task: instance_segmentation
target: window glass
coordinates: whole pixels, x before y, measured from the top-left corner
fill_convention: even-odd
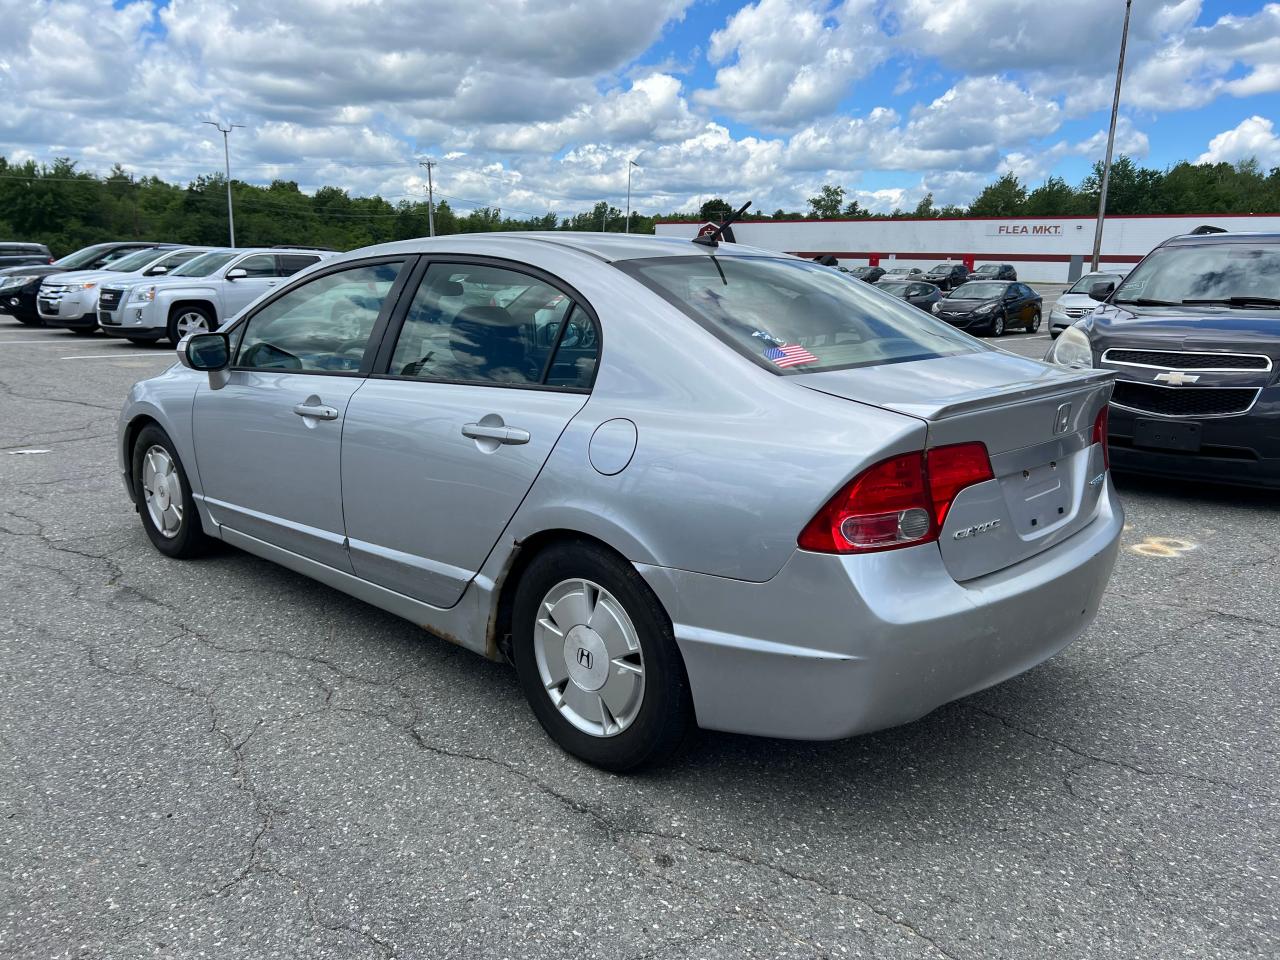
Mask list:
[[[305,283],[265,305],[241,326],[235,366],[266,369],[335,372],[358,372],[377,318],[403,264],[397,262],[357,267],[325,275]]]
[[[778,375],[790,375],[977,352],[988,348],[909,304],[884,298],[866,284],[848,283],[828,270],[794,259],[687,256],[624,261],[615,265],[647,285],[740,353]]]
[[[1130,303],[1142,301],[1160,301],[1165,303],[1260,307],[1280,307],[1280,243],[1263,238],[1254,241],[1172,245],[1156,249],[1131,272],[1119,286],[1111,300],[1116,303]]]
[[[273,254],[260,254],[247,257],[236,264],[232,269],[240,269],[244,270],[248,278],[268,278],[277,276],[275,258]]]
[[[171,271],[175,268],[201,255],[201,251],[191,250],[175,253],[163,259],[151,269],[154,270],[159,267],[164,267],[166,272]]]
[[[1092,273],[1083,275],[1076,283],[1069,288],[1066,293],[1076,294],[1080,293],[1088,294],[1094,284],[1110,282],[1117,284],[1123,279],[1123,275],[1115,274]]]
[[[524,384],[540,384],[563,327],[565,334],[547,382],[560,386],[589,385],[596,358],[595,328],[562,291],[530,275],[488,265],[456,264],[431,264],[414,297],[397,340],[389,371],[392,375],[434,380]]]
[[[144,249],[131,252],[111,262],[106,269],[117,272],[131,272],[145,267],[161,255],[161,251],[154,249]]]
[[[283,254],[277,257],[279,263],[278,276],[289,276],[319,261],[320,257],[307,255]]]
[[[171,276],[200,277],[209,276],[221,268],[238,255],[235,251],[215,251],[205,253],[192,259],[176,270],[171,272]]]

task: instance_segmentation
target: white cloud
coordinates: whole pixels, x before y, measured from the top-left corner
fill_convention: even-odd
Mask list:
[[[867,74],[886,58],[887,47],[875,19],[872,0],[846,0],[833,9],[827,0],[760,0],[735,12],[723,29],[712,33],[708,58],[718,65],[715,87],[695,92],[695,103],[737,119],[776,129],[794,129],[810,119],[832,111],[849,92],[852,82]]]
[[[1211,139],[1207,150],[1197,158],[1196,163],[1238,162],[1256,158],[1263,167],[1280,166],[1280,138],[1276,133],[1271,119],[1255,115],[1242,121],[1235,127],[1220,133]]]

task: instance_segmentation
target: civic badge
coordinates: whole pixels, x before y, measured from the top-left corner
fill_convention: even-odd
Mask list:
[[[1192,375],[1186,374],[1180,371],[1168,371],[1156,375],[1153,380],[1167,383],[1172,386],[1179,386],[1188,383],[1195,383],[1200,379],[1199,375]]]
[[[1054,426],[1054,435],[1061,434],[1067,431],[1070,422],[1071,408],[1071,403],[1065,403],[1060,405],[1057,409]]]

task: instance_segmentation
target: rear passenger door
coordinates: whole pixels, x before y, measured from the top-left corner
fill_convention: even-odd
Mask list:
[[[392,590],[442,608],[458,602],[530,488],[563,430],[588,399],[599,355],[599,323],[584,300],[558,280],[536,270],[474,259],[432,263],[420,267],[418,285],[398,325],[393,320],[370,378],[348,406],[342,448],[342,496],[351,561],[356,575]]]

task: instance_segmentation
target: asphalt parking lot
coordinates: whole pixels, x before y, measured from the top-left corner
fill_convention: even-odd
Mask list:
[[[0,955],[7,957],[799,958],[1264,957],[1280,952],[1280,737],[1275,680],[1280,662],[1280,498],[1119,478],[1130,527],[1101,617],[1083,639],[1040,668],[895,731],[823,745],[701,733],[674,766],[635,777],[611,777],[560,754],[530,716],[511,671],[429,637],[412,625],[233,549],[191,564],[166,560],[149,545],[120,484],[114,452],[115,418],[129,383],[165,369],[172,351],[24,327],[0,316],[0,672]],[[1002,347],[1040,357],[1048,335],[1010,334]]]

